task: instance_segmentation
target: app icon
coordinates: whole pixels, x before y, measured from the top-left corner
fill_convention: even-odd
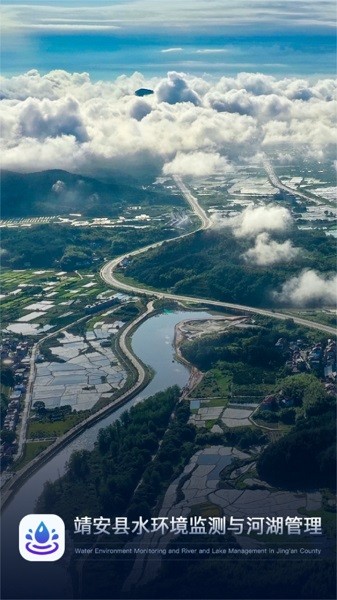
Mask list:
[[[19,528],[19,550],[21,555],[25,560],[39,562],[49,562],[58,560],[63,556],[65,549],[65,526],[63,521],[59,516],[52,514],[31,514],[26,516],[20,521]]]

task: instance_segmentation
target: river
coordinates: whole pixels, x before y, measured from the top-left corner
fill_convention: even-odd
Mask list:
[[[188,382],[189,370],[183,365],[175,361],[173,343],[175,324],[184,319],[201,319],[211,316],[205,311],[176,311],[154,316],[147,320],[137,329],[132,338],[132,347],[136,355],[155,372],[153,379],[144,390],[127,404],[86,430],[31,476],[18,491],[4,510],[2,516],[2,582],[3,599],[38,599],[73,598],[72,593],[62,560],[54,563],[38,563],[26,562],[18,553],[18,525],[23,516],[34,512],[36,502],[42,492],[45,481],[54,481],[64,474],[67,462],[73,450],[92,449],[100,429],[116,421],[121,414],[133,405],[150,396],[175,384],[182,387]]]

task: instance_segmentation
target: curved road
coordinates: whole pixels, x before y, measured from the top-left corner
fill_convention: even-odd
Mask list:
[[[335,336],[335,329],[331,327],[290,315],[238,304],[229,303],[162,292],[154,291],[124,283],[115,278],[114,271],[119,265],[123,259],[141,254],[152,248],[159,247],[164,243],[181,239],[201,230],[205,230],[211,227],[211,221],[196,199],[179,177],[174,177],[175,181],[195,214],[199,217],[201,224],[195,231],[181,235],[173,239],[160,241],[114,259],[103,266],[100,272],[101,277],[107,284],[124,291],[185,302],[196,303],[201,303],[217,307],[233,309],[247,313],[259,314],[283,320],[290,318],[298,324],[319,330]],[[119,342],[120,348],[133,365],[137,372],[137,380],[132,387],[113,403],[103,408],[80,423],[58,439],[28,464],[16,473],[2,489],[2,509],[11,495],[32,471],[36,470],[40,464],[48,461],[51,456],[57,453],[60,448],[82,432],[82,430],[123,404],[141,388],[145,380],[146,373],[142,363],[128,348],[126,340],[131,331],[154,311],[153,303],[151,300],[147,305],[147,310],[135,320],[130,323],[122,333]],[[21,453],[26,437],[26,419],[24,419],[19,441],[19,453]],[[31,401],[31,386],[29,385],[25,403],[24,416],[28,413]],[[35,356],[40,343],[60,331],[49,334],[39,341],[32,350],[32,361],[35,362]]]
[[[109,285],[113,287],[127,292],[140,293],[150,296],[155,296],[158,298],[165,298],[178,301],[194,303],[201,303],[217,307],[233,309],[239,311],[262,315],[283,320],[291,319],[299,325],[315,329],[333,335],[337,334],[335,328],[288,314],[284,313],[275,312],[271,310],[236,304],[219,301],[210,300],[206,298],[199,298],[168,293],[168,292],[155,291],[140,287],[135,286],[119,281],[115,276],[114,272],[123,260],[146,252],[150,249],[159,247],[165,243],[172,242],[191,235],[197,231],[209,229],[212,224],[210,219],[200,205],[197,199],[182,181],[180,177],[175,176],[174,180],[194,212],[199,217],[201,224],[199,228],[192,232],[167,240],[160,241],[137,250],[127,253],[112,260],[105,264],[100,271],[101,278]]]
[[[119,346],[123,353],[129,360],[137,371],[137,380],[132,388],[125,393],[130,394],[141,386],[143,385],[146,376],[146,372],[142,363],[132,351],[130,351],[127,345],[127,339],[131,332],[135,328],[151,314],[154,310],[153,301],[149,301],[147,305],[146,311],[134,320],[125,328],[121,335],[119,339]]]

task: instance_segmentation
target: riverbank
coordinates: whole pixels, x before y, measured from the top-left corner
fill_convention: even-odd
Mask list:
[[[186,328],[187,329],[188,325],[195,329],[197,326],[200,330],[198,335],[209,335],[221,330],[222,328],[210,326],[210,322],[217,322],[232,323],[246,321],[246,317],[228,316],[230,315],[222,316],[214,315],[204,321],[197,321],[189,319],[184,319],[175,325],[174,334],[174,339],[175,355],[176,359],[187,367],[190,371],[190,377],[187,385],[184,390],[183,396],[186,397],[200,384],[205,374],[201,371],[184,357],[181,350],[181,347],[183,343],[189,340]]]
[[[132,380],[127,381],[128,389],[125,391],[121,390],[119,395],[112,402],[84,420],[63,435],[39,454],[29,463],[13,475],[11,479],[6,482],[2,489],[1,500],[1,510],[5,507],[12,495],[16,493],[27,479],[44,464],[48,461],[68,444],[85,430],[102,419],[110,413],[115,411],[133,398],[147,386],[153,374],[149,367],[144,364],[133,352],[129,341],[138,326],[149,318],[158,313],[153,307],[153,302],[149,302],[147,306],[147,310],[122,329],[116,341],[115,349],[118,348],[118,357],[122,360],[128,371],[132,373]]]
[[[181,328],[190,320],[183,320],[176,324],[174,330],[174,339],[173,343],[175,350],[175,358],[184,365],[190,370],[190,374],[188,382],[183,391],[182,397],[186,398],[192,391],[203,380],[204,374],[193,365],[186,360],[183,356],[181,350],[181,344],[185,341],[186,337]]]

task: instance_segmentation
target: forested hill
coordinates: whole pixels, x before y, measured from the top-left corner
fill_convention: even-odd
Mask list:
[[[2,218],[30,217],[37,216],[66,215],[73,212],[78,212],[85,216],[113,216],[120,213],[120,209],[128,205],[139,204],[145,206],[149,204],[168,204],[173,201],[167,194],[150,188],[144,189],[140,183],[134,182],[127,182],[123,179],[112,181],[106,183],[95,179],[74,174],[61,170],[50,170],[32,173],[18,173],[5,170],[1,170],[1,190]],[[180,202],[176,197],[173,204]]]
[[[252,241],[246,238],[237,239],[229,228],[199,232],[187,238],[164,245],[132,260],[125,274],[138,280],[142,283],[174,293],[210,298],[217,300],[254,306],[270,306],[272,302],[272,291],[280,289],[281,285],[291,277],[299,274],[302,270],[314,268],[323,273],[333,273],[335,268],[335,248],[333,239],[318,231],[306,231],[294,229],[291,233],[293,244],[302,250],[294,262],[261,266],[245,260],[243,255],[252,245]],[[286,234],[274,234],[275,241],[282,242],[289,236],[288,231]]]

